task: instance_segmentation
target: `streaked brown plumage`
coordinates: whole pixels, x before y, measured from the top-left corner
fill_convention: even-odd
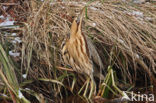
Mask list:
[[[103,78],[103,77],[100,72],[103,67],[103,65],[99,56],[94,46],[91,42],[89,38],[85,35],[82,32],[81,25],[82,27],[82,20],[84,13],[84,8],[78,17],[74,19],[73,23],[72,23],[70,35],[69,39],[66,40],[62,45],[62,52],[63,58],[65,63],[71,66],[73,70],[79,73],[86,74],[93,80],[94,83],[93,75],[97,76],[98,77]],[[99,66],[99,68],[95,68],[95,67],[94,63]]]

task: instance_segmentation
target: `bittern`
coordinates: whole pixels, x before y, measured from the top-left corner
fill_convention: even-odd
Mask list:
[[[103,70],[103,65],[100,58],[98,53],[94,46],[90,40],[87,36],[88,35],[84,35],[82,31],[82,21],[84,14],[85,8],[83,8],[83,9],[79,15],[73,20],[71,27],[70,35],[67,40],[66,40],[63,42],[61,47],[62,49],[61,51],[63,56],[64,62],[72,67],[73,70],[79,73],[87,75],[89,78],[90,76],[92,86],[95,87],[94,91],[96,92],[96,84],[94,80],[94,76],[95,76],[101,79],[105,77],[101,74],[102,68]],[[100,68],[95,68],[98,66]]]

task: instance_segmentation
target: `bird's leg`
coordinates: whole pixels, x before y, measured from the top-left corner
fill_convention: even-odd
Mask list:
[[[96,83],[95,83],[93,75],[90,76],[91,82],[91,87],[89,95],[89,97],[87,98],[91,99],[92,95],[96,95]]]
[[[88,97],[86,96],[88,89],[88,88],[90,81],[90,77],[89,79],[87,75],[87,79],[86,84],[87,82],[84,93],[83,94],[84,97]]]
[[[89,94],[88,99],[91,99],[92,95],[96,95],[96,84],[94,80],[93,76],[87,76],[86,79],[87,79],[85,83],[85,89],[83,95],[85,97],[87,97],[88,90],[89,88],[89,83],[90,85],[90,90]]]

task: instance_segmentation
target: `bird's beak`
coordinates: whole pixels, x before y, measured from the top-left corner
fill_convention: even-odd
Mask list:
[[[84,15],[85,7],[84,7],[81,12],[74,20],[71,27],[71,31],[70,36],[73,37],[71,36],[75,37],[72,35],[76,35],[79,30],[80,33],[81,29],[82,21]]]
[[[78,16],[76,22],[79,26],[80,21],[81,23],[84,15],[85,9],[85,7],[84,7],[81,12]]]

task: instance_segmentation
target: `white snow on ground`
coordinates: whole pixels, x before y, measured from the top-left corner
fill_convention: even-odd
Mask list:
[[[27,74],[23,74],[22,77],[25,79],[27,76]]]
[[[131,0],[134,2],[132,3],[140,4],[145,2],[147,0]]]
[[[19,38],[21,37],[15,37],[15,39],[10,42],[17,44],[15,43],[21,43],[23,41]]]
[[[12,33],[11,36],[16,36],[16,33]]]
[[[6,17],[6,20],[4,22],[0,23],[0,26],[5,26],[14,25],[14,22],[16,21],[12,21],[11,22],[10,17]]]
[[[144,17],[143,12],[139,11],[135,11],[134,10],[130,11],[124,11],[123,13],[134,16],[139,20],[143,21]]]
[[[1,14],[0,19],[4,19],[4,16],[2,15]]]
[[[4,97],[9,97],[5,94],[0,94]]]
[[[139,11],[132,10],[134,11],[124,11],[123,13],[134,16],[139,20],[144,21],[142,20],[151,21],[154,20],[150,17],[144,15],[143,12]]]
[[[143,12],[138,11],[134,11],[133,9],[132,14],[132,15],[139,16],[137,17],[142,17],[143,18],[144,17]]]
[[[5,26],[3,27],[7,26],[11,26],[15,24],[14,23],[15,21],[9,19],[12,17],[9,16],[5,18],[2,14],[0,17],[0,19],[5,19],[4,22],[0,23],[0,26]],[[15,37],[15,39],[10,42],[15,43],[21,43],[23,41],[19,38],[21,37]],[[11,36],[16,36],[16,33],[12,33]],[[13,27],[6,27],[9,28],[15,28]],[[6,34],[6,36],[7,36],[7,35]]]
[[[150,17],[145,17],[145,20],[150,21],[154,20]]]
[[[2,6],[5,11],[8,7],[4,6]]]
[[[138,54],[135,54],[136,58],[139,59],[140,58]]]
[[[20,53],[11,51],[9,51],[9,55],[15,57],[20,56]]]
[[[98,9],[94,7],[90,7],[90,9],[95,10],[95,11],[98,10]]]
[[[97,26],[96,25],[96,23],[92,23],[93,27]]]
[[[118,39],[118,40],[120,43],[125,45],[123,40],[122,39]]]
[[[21,91],[19,89],[18,91],[18,96],[20,99],[24,97]]]
[[[137,11],[133,11],[135,10],[131,11],[124,11],[124,13],[135,16],[143,18],[144,17],[143,12]]]
[[[26,88],[24,89],[26,90],[30,90],[32,89]]]
[[[2,26],[6,27],[5,26],[15,25],[14,24],[15,21],[10,20],[11,17],[10,16],[6,17],[5,17],[1,15],[0,18],[1,19],[5,19],[4,22],[0,23],[0,27]],[[9,50],[9,55],[13,57],[17,57],[20,56],[20,53],[16,52],[14,52],[11,50],[10,52]],[[15,37],[14,40],[10,41],[13,43],[20,43],[23,41],[19,38],[21,37]],[[12,33],[11,36],[16,36],[16,33]],[[6,36],[9,34],[5,34]],[[9,26],[9,28],[10,28],[10,27]],[[11,28],[12,28],[12,27],[11,26]]]

